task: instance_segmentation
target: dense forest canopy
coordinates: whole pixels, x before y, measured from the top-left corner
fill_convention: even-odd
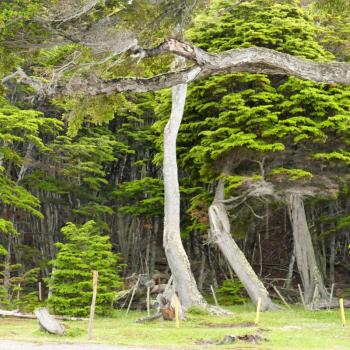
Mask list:
[[[0,213],[1,305],[33,308],[38,302],[36,282],[42,282],[54,312],[86,315],[91,292],[88,280],[89,270],[100,269],[102,281],[98,313],[106,314],[121,284],[120,277],[135,274],[157,275],[167,279],[173,274],[180,298],[185,306],[207,304],[201,295],[212,285],[218,287],[231,279],[243,285],[253,302],[263,296],[263,310],[275,308],[269,297],[271,280],[280,279],[280,287],[289,289],[302,282],[307,303],[321,308],[329,296],[326,287],[335,282],[348,284],[350,207],[349,197],[350,131],[350,78],[349,1],[227,0],[200,1],[40,0],[13,0],[0,3]],[[58,279],[67,274],[76,278],[76,285],[65,288]],[[85,261],[75,244],[85,244],[92,263]],[[76,300],[73,308],[68,300]]]

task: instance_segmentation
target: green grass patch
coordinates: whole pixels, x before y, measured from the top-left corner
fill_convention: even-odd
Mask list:
[[[117,311],[113,318],[97,318],[95,322],[93,343],[98,343],[128,345],[174,349],[266,349],[272,350],[301,349],[325,349],[348,350],[350,342],[350,326],[344,327],[340,324],[339,310],[311,312],[294,306],[292,310],[284,310],[261,313],[259,326],[254,325],[255,310],[253,305],[247,304],[240,306],[230,307],[233,315],[225,317],[210,316],[203,313],[189,313],[187,322],[181,322],[180,329],[176,329],[174,322],[158,320],[144,324],[136,324],[134,320],[146,314],[137,312],[131,312],[126,316],[124,311]],[[0,322],[0,338],[23,341],[44,342],[87,342],[87,335],[88,321],[63,322],[68,327],[67,336],[60,337],[41,332],[35,320],[29,320],[2,318]],[[209,345],[210,341],[218,342],[228,335],[241,336],[247,334],[258,334],[269,340],[254,344],[241,341],[228,345]],[[350,310],[346,310],[346,315],[350,320]]]

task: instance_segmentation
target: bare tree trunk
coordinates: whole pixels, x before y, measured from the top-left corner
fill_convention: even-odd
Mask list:
[[[163,164],[164,186],[164,205],[165,209],[163,243],[168,263],[174,278],[176,289],[179,295],[182,305],[187,308],[191,306],[198,305],[206,306],[207,304],[198,289],[195,280],[191,271],[190,264],[182,243],[180,233],[180,199],[176,153],[176,140],[183,114],[187,89],[187,84],[180,84],[172,88],[172,108],[170,118],[164,130],[164,157]]]
[[[289,264],[287,277],[285,282],[285,286],[288,290],[289,289],[291,288],[293,275],[295,260],[295,246],[293,243],[293,251],[290,260]]]
[[[335,281],[335,235],[334,233],[331,237],[330,244],[330,248],[329,267],[329,278],[331,283],[334,283]]]
[[[302,195],[296,192],[288,194],[287,199],[295,246],[295,252],[298,269],[300,274],[304,289],[304,298],[306,304],[313,307],[317,307],[317,304],[321,304],[329,299],[329,297],[325,287],[323,279],[316,261],[315,254],[307,222]]]
[[[268,292],[252,268],[245,256],[232,237],[230,230],[230,224],[227,212],[224,204],[219,201],[224,199],[224,186],[223,181],[220,181],[217,188],[215,198],[209,209],[210,231],[211,238],[217,245],[244,286],[252,301],[256,304],[259,298],[261,298],[261,310],[264,311],[277,309],[277,307],[270,298]]]

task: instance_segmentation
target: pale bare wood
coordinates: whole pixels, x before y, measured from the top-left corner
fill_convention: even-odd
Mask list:
[[[126,315],[128,314],[133,300],[134,296],[139,284],[140,277],[139,277],[132,291],[132,293],[128,306],[126,313]]]
[[[38,289],[39,297],[39,301],[42,301],[42,286],[41,282],[38,282]]]
[[[339,62],[316,62],[262,47],[254,47],[230,50],[219,53],[209,53],[188,43],[171,38],[166,40],[155,48],[147,49],[136,47],[132,49],[134,56],[139,58],[157,56],[167,52],[185,58],[195,63],[191,66],[176,72],[169,72],[148,78],[133,78],[125,77],[117,78],[106,81],[98,78],[90,79],[72,79],[69,84],[65,82],[44,83],[38,78],[29,76],[20,68],[15,72],[2,79],[3,84],[9,80],[14,79],[31,86],[39,95],[57,95],[67,93],[83,93],[87,95],[108,94],[127,91],[140,92],[154,91],[175,86],[181,84],[185,84],[195,80],[215,75],[231,73],[245,73],[294,76],[299,78],[316,82],[350,84],[350,64]]]
[[[147,290],[147,314],[149,318],[150,316],[150,288],[148,285]]]
[[[38,318],[34,315],[36,314],[26,313],[22,313],[17,310],[13,310],[9,311],[10,310],[4,310],[0,309],[0,316],[5,317],[11,317],[27,319],[36,319]],[[70,317],[58,315],[53,315],[51,316],[58,320],[69,321],[85,321],[89,320],[88,318],[74,317]]]
[[[97,293],[98,274],[98,271],[93,271],[93,293],[91,306],[90,311],[90,318],[89,323],[88,338],[89,340],[92,339],[93,333],[93,325],[95,310],[96,299]]]
[[[330,297],[328,310],[330,310],[330,309],[332,302],[334,290],[334,283],[332,283],[331,288],[331,290]]]
[[[285,299],[279,291],[276,286],[273,285],[273,288],[279,297],[282,301],[287,307],[289,309],[291,309],[290,305],[287,303]]]
[[[212,285],[210,285],[211,290],[214,300],[216,306],[218,307],[219,306],[216,296],[215,291]]]
[[[300,284],[298,284],[298,288],[301,300],[304,307],[305,310],[306,308],[306,306],[302,290]]]
[[[65,331],[65,330],[64,326],[59,323],[52,315],[50,315],[47,308],[39,308],[34,311],[34,313],[38,321],[41,328],[42,329],[52,334],[63,335],[64,335]]]

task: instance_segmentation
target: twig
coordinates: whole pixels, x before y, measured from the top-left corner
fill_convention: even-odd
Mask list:
[[[135,285],[130,299],[126,313],[126,315],[128,314],[132,303],[133,299],[139,283],[140,277],[139,277]]]
[[[298,288],[300,295],[302,303],[304,307],[305,310],[306,308],[306,307],[303,294],[300,284],[298,284]]]
[[[211,290],[215,303],[215,304],[218,308],[219,306],[216,296],[214,289],[212,285],[210,285]]]
[[[150,316],[150,288],[151,287],[147,286],[147,314],[149,318]]]
[[[289,309],[291,309],[290,305],[287,303],[285,299],[279,291],[276,286],[272,285],[273,287],[273,288],[282,301],[287,307]]]
[[[333,296],[334,288],[334,283],[332,283],[331,288],[330,298],[329,303],[328,311],[330,310]]]

